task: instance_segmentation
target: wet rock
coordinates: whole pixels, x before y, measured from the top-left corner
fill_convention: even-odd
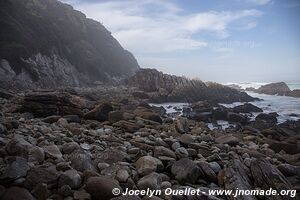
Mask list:
[[[183,158],[174,163],[171,168],[171,172],[172,174],[175,178],[177,180],[181,183],[196,183],[199,177],[204,177],[204,176],[201,170],[198,166],[197,164],[196,164],[191,160],[187,158]]]
[[[99,200],[109,200],[114,197],[117,197],[111,193],[114,188],[118,188],[121,192],[122,190],[118,183],[113,179],[106,177],[100,176],[102,177],[92,177],[87,180],[85,188],[88,193],[92,196],[92,199]]]
[[[0,134],[5,134],[7,131],[6,127],[0,123]]]
[[[224,135],[220,136],[215,139],[215,142],[219,144],[227,144],[231,146],[234,146],[238,144],[239,142],[238,138],[235,137],[231,134],[227,134],[229,135]]]
[[[79,188],[81,185],[81,177],[76,170],[68,170],[66,171],[60,175],[58,182],[58,186],[61,187],[64,185],[68,185],[73,189]]]
[[[228,112],[227,116],[227,120],[231,122],[237,122],[242,124],[246,124],[247,122],[247,117],[243,116],[243,115],[231,112]]]
[[[56,145],[47,145],[49,146],[44,146],[43,149],[45,153],[45,156],[49,158],[55,159],[62,158],[62,154],[59,149]]]
[[[6,200],[21,200],[19,199],[26,200],[35,200],[35,198],[31,195],[29,191],[23,188],[17,187],[11,187],[6,190],[1,198],[1,199]]]
[[[109,112],[113,111],[113,108],[111,104],[109,103],[104,103],[97,106],[92,110],[85,114],[84,117],[86,119],[93,120],[97,120],[101,122],[106,121],[108,120],[108,116]]]
[[[262,113],[258,115],[255,119],[256,120],[260,120],[265,121],[269,123],[276,124],[277,122],[277,116],[273,114],[270,114]]]
[[[67,120],[68,123],[80,123],[81,120],[79,115],[64,115],[63,118]]]
[[[259,112],[263,112],[263,110],[262,109],[258,107],[253,105],[254,104],[249,103],[245,103],[245,104],[237,106],[232,109],[234,111],[232,112],[240,113],[244,113]]]
[[[149,156],[145,156],[140,158],[135,162],[135,165],[138,173],[142,176],[144,176],[151,173],[152,172],[159,171],[163,169],[164,167],[162,163],[159,159]]]
[[[154,172],[152,173],[147,175],[142,178],[138,181],[137,185],[140,190],[145,190],[149,188],[151,190],[159,190],[161,188],[161,184],[162,180],[159,174],[158,174]]]

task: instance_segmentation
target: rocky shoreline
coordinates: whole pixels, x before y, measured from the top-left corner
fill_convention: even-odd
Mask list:
[[[190,107],[184,108],[182,116],[169,116],[163,108],[149,105],[147,101],[130,88],[117,89],[100,87],[102,89],[79,90],[41,91],[23,95],[15,95],[2,92],[0,100],[0,162],[1,168],[0,185],[0,199],[22,199],[26,200],[37,199],[97,199],[101,200],[112,199],[237,199],[298,199],[287,196],[263,197],[253,196],[210,196],[203,194],[197,196],[160,196],[150,198],[146,196],[113,196],[112,188],[118,188],[122,191],[129,189],[150,189],[155,190],[196,188],[205,191],[212,189],[254,189],[297,190],[298,195],[300,188],[300,121],[288,121],[277,125],[276,113],[270,114],[260,113],[253,122],[247,116],[252,112],[261,112],[260,109],[250,104],[229,109],[210,102],[194,102]],[[236,127],[212,130],[206,124],[220,119],[234,122]]]

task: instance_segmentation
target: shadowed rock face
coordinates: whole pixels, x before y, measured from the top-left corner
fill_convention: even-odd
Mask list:
[[[236,90],[216,83],[205,83],[200,80],[193,80],[183,77],[165,74],[154,69],[142,69],[137,71],[135,75],[128,80],[128,84],[146,92],[152,93],[151,100],[155,102],[193,102],[205,100],[216,103],[219,102],[230,103],[236,101],[253,101],[254,99],[245,93]]]
[[[256,90],[256,92],[261,93],[273,95],[279,94],[277,95],[284,95],[290,92],[291,91],[287,85],[287,84],[283,82],[279,82],[277,83],[273,83],[261,86],[261,87]]]
[[[139,67],[137,62],[131,53],[123,49],[116,39],[112,37],[110,32],[102,25],[94,20],[88,19],[80,12],[75,10],[70,6],[55,0],[8,0],[0,2],[0,73],[1,81],[16,85],[19,83],[23,87],[35,85],[44,86],[57,86],[61,85],[76,86],[92,81],[105,80],[110,77],[128,76],[133,74]]]

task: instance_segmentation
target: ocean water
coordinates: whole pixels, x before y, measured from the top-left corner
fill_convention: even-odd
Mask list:
[[[256,89],[258,89],[260,86],[265,85],[270,83],[272,82],[236,82],[238,83],[234,82],[230,82],[226,83],[222,83],[225,85],[229,85],[233,84],[238,85],[243,89],[244,89],[252,87]],[[291,90],[298,89],[300,89],[300,81],[289,81],[285,82]]]
[[[277,118],[279,124],[287,120],[300,120],[300,98],[289,97],[285,96],[279,96],[273,95],[259,94],[252,92],[247,92],[250,96],[255,97],[261,99],[260,101],[250,102],[254,105],[262,109],[264,113],[278,112],[279,116]],[[179,110],[185,107],[189,107],[189,103],[164,103],[162,104],[150,104],[156,106],[163,106],[166,110],[168,114],[173,114],[174,118],[177,115],[182,115],[182,111]],[[253,82],[245,82],[241,83],[226,83],[229,84],[235,84],[240,86],[244,89],[248,87],[258,88],[263,85],[267,84],[269,83]],[[216,129],[221,127],[223,129],[228,128],[231,124],[225,121],[219,120],[221,121],[217,121],[217,124],[213,124],[209,123],[208,126],[211,129]],[[300,81],[298,82],[287,82],[288,86],[292,89],[300,89]],[[231,104],[220,104],[230,108],[247,103],[245,102],[235,102]],[[254,120],[259,113],[251,113],[250,120]]]
[[[253,92],[249,92],[247,91],[248,94],[253,97],[257,97],[263,101],[260,101],[250,102],[254,105],[262,109],[265,113],[276,112],[280,115],[277,118],[279,123],[283,122],[287,120],[296,120],[300,119],[300,98],[289,97],[285,96],[278,96],[274,95],[258,94]],[[267,84],[269,83],[257,82],[242,82],[240,83],[226,83],[229,84],[234,84],[238,85],[242,88],[244,89],[248,87],[258,88],[263,85]],[[293,82],[286,82],[289,87],[291,90],[296,89],[300,89],[300,81],[295,81]],[[232,104],[224,104],[224,106],[228,107],[232,107],[243,104],[245,102],[236,102]],[[258,115],[254,112],[252,118],[254,118]]]

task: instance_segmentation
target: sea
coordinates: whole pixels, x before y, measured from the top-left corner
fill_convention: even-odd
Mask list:
[[[261,94],[256,93],[252,92],[246,91],[250,96],[255,97],[261,99],[258,101],[250,102],[254,105],[262,109],[266,113],[277,112],[279,116],[277,117],[278,123],[286,122],[284,121],[289,120],[300,120],[300,98],[291,97],[285,96],[281,96]],[[180,115],[182,114],[180,110],[184,107],[190,106],[188,103],[166,103],[162,104],[151,104],[157,106],[163,106],[166,110],[168,114],[175,114],[172,116]],[[256,89],[263,85],[268,84],[268,82],[243,82],[235,83],[231,82],[229,83],[222,83],[225,85],[230,85],[234,84],[239,86],[243,89],[247,88],[252,87]],[[220,128],[225,129],[229,127],[234,125],[229,123],[225,121],[220,120],[215,124],[208,124],[209,129],[213,129]],[[296,89],[300,89],[300,81],[296,81],[294,82],[286,82],[290,89],[292,90]],[[229,108],[230,108],[247,103],[245,102],[235,102],[231,104],[219,104]],[[249,120],[254,120],[259,113],[252,113]]]

